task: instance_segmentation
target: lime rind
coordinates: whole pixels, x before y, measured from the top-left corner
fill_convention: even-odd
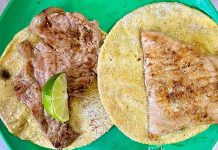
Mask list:
[[[53,76],[48,80],[43,88],[42,97],[42,102],[44,106],[46,111],[54,118],[62,122],[65,122],[69,120],[68,100],[67,87],[67,83],[66,74],[64,73],[60,73]]]

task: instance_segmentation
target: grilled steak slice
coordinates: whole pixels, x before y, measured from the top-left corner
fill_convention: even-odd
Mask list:
[[[76,139],[78,135],[71,130],[70,126],[66,123],[62,123],[54,119],[45,112],[41,101],[41,87],[38,81],[34,76],[34,64],[39,63],[41,60],[36,57],[33,52],[33,49],[31,45],[28,41],[24,41],[17,46],[17,48],[22,55],[23,55],[25,60],[25,64],[21,72],[16,78],[14,81],[14,88],[16,95],[17,96],[19,100],[23,101],[32,112],[32,113],[35,118],[39,123],[40,124],[42,129],[46,134],[49,139],[54,146],[58,148],[62,148],[68,146],[72,141]]]
[[[102,35],[100,30],[96,21],[90,22],[82,15],[78,13],[71,13],[65,12],[58,8],[48,8],[38,15],[39,16],[34,17],[30,25],[30,29],[37,35],[42,38],[44,42],[37,44],[36,47],[44,60],[45,65],[43,70],[44,74],[43,80],[41,77],[41,73],[35,77],[40,81],[40,85],[43,85],[46,80],[54,74],[63,71],[67,72],[68,82],[68,90],[69,96],[80,96],[82,91],[90,85],[93,80],[96,76],[96,69],[97,63],[98,51],[102,43]],[[52,61],[55,59],[56,61]]]
[[[162,135],[171,132],[187,127],[202,124],[218,123],[218,57],[205,55],[201,54],[199,50],[192,48],[190,45],[184,44],[169,37],[161,33],[155,32],[142,32],[141,39],[144,56],[144,62],[145,84],[147,92],[148,102],[149,131],[151,135],[156,136]]]
[[[42,38],[40,42],[36,44],[34,48],[31,46],[30,42],[26,41],[20,43],[17,47],[19,51],[25,60],[24,66],[21,72],[14,80],[14,89],[17,97],[26,104],[40,124],[43,130],[47,135],[47,136],[54,146],[58,148],[64,148],[74,141],[78,134],[74,133],[67,123],[62,123],[54,119],[44,111],[41,99],[41,89],[48,79],[55,74],[62,72],[66,72],[68,83],[68,94],[70,98],[74,96],[80,96],[85,89],[89,87],[96,75],[96,69],[98,52],[103,40],[101,32],[96,21],[90,22],[83,16],[78,13],[65,13],[62,9],[54,8],[48,8],[36,17],[34,17],[30,25],[30,28],[32,32]]]

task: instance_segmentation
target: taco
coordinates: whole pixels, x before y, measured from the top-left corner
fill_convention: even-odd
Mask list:
[[[125,134],[132,139],[139,142],[147,144],[162,144],[175,143],[192,137],[208,128],[211,123],[217,123],[217,116],[213,114],[217,107],[217,88],[216,77],[213,81],[213,86],[207,89],[196,91],[201,94],[212,89],[212,94],[216,99],[209,98],[207,102],[211,104],[215,103],[215,108],[210,108],[214,111],[203,113],[206,103],[199,100],[196,102],[202,102],[202,110],[196,105],[196,110],[192,115],[187,112],[188,116],[181,118],[181,113],[175,113],[176,109],[172,109],[174,105],[169,105],[170,96],[175,104],[178,104],[174,98],[180,98],[180,101],[183,105],[185,101],[181,101],[181,91],[178,83],[178,89],[172,94],[167,96],[165,91],[158,88],[159,82],[163,78],[163,84],[167,78],[163,77],[171,72],[164,65],[173,48],[178,51],[181,48],[185,49],[181,58],[185,58],[186,51],[193,51],[193,55],[188,58],[194,57],[193,61],[198,59],[204,54],[210,56],[208,59],[202,58],[202,60],[208,60],[212,66],[210,69],[216,70],[216,61],[213,61],[218,50],[218,27],[216,23],[206,15],[197,10],[178,3],[163,3],[156,3],[144,6],[128,14],[118,21],[107,36],[99,54],[98,67],[98,86],[100,98],[105,109],[108,113],[113,123]],[[207,85],[213,74],[208,74]],[[190,117],[196,117],[197,121],[191,121]],[[181,59],[177,53],[175,58]],[[187,110],[191,111],[193,104]],[[213,75],[217,77],[217,70]],[[148,62],[153,62],[153,64],[145,64]],[[200,70],[196,74],[201,75]],[[151,98],[155,92],[155,98]],[[207,70],[204,75],[211,71]],[[165,87],[162,83],[160,87]],[[199,66],[203,63],[197,63]],[[194,66],[190,65],[192,70]],[[154,68],[155,72],[151,73]],[[190,77],[194,75],[190,73]],[[166,116],[173,115],[168,118]],[[152,77],[157,75],[157,78]],[[164,73],[163,68],[166,69]],[[195,115],[198,114],[200,118]],[[200,85],[199,82],[196,86]],[[183,59],[186,61],[189,59]],[[165,100],[163,96],[166,96]],[[168,82],[166,85],[169,86]]]
[[[13,39],[6,48],[0,60],[0,71],[1,75],[0,82],[0,88],[1,92],[0,101],[0,117],[10,132],[22,139],[31,141],[41,146],[49,148],[74,148],[86,145],[97,139],[110,129],[112,124],[108,116],[105,112],[102,106],[98,95],[96,81],[96,69],[98,53],[103,42],[105,35],[98,26],[97,21],[89,21],[82,15],[78,13],[73,13],[65,12],[61,9],[57,8],[48,8],[32,19],[30,26],[17,33]],[[63,122],[52,117],[44,108],[42,101],[42,88],[52,76],[65,71],[67,79],[67,85],[69,114],[70,118],[67,122]]]

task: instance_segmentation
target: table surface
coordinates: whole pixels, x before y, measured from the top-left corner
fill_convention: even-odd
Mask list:
[[[7,5],[9,1],[10,0],[0,0],[0,16],[1,14],[2,13],[4,9]],[[2,138],[0,136],[0,150],[7,150],[8,149]],[[218,0],[211,0],[212,2],[215,6],[218,11]],[[213,149],[214,150],[218,150],[218,141],[217,143]]]

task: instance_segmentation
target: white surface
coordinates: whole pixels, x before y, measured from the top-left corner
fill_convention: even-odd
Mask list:
[[[6,6],[8,4],[9,0],[0,0],[0,16],[2,12]]]
[[[214,150],[218,150],[218,142],[217,142],[213,149]]]
[[[212,2],[215,6],[218,11],[218,0],[211,0]]]
[[[0,0],[0,16],[2,12],[9,1],[10,0]],[[7,150],[8,149],[6,145],[0,135],[0,150]],[[211,0],[215,6],[218,11],[218,0]],[[218,141],[217,143],[214,147],[213,150],[218,150]]]

